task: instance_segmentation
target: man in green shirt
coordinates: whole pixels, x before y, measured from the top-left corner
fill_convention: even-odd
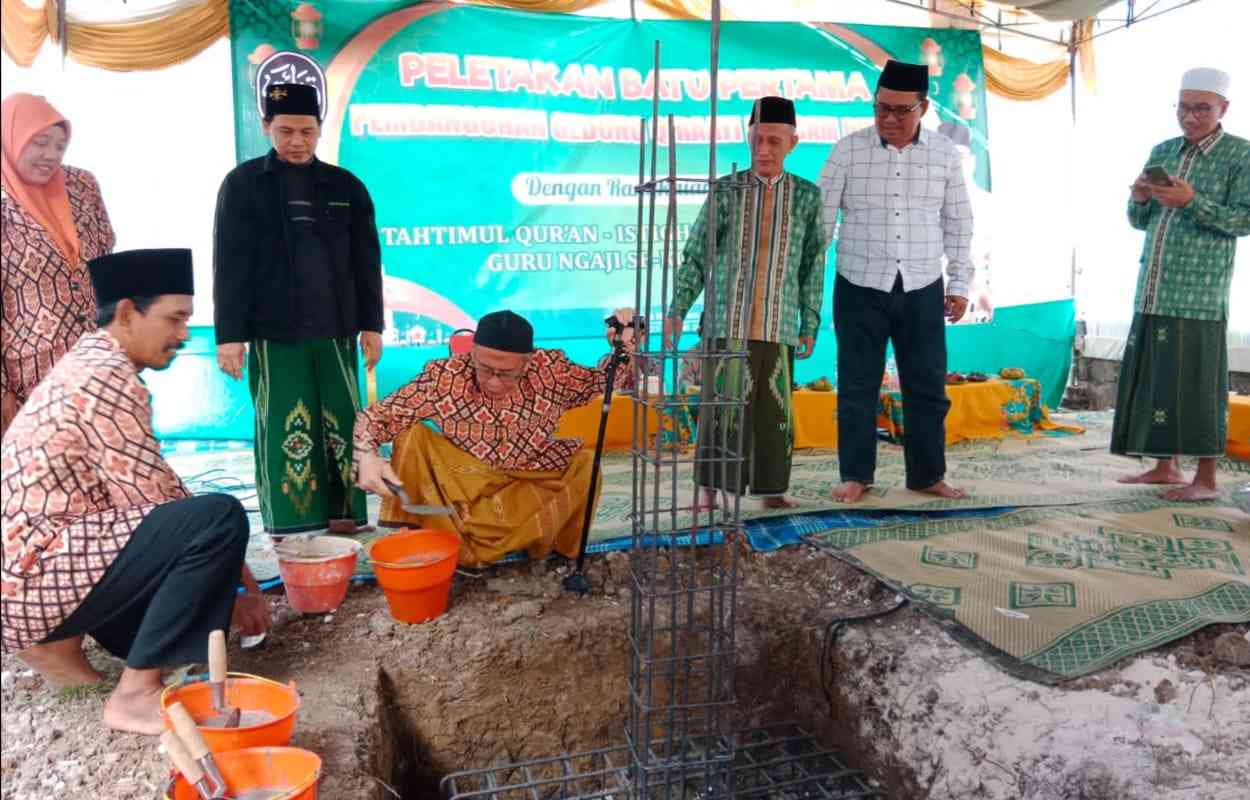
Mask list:
[[[1221,120],[1228,108],[1229,75],[1217,70],[1201,67],[1185,73],[1176,110],[1183,136],[1161,143],[1152,150],[1145,169],[1132,186],[1128,212],[1130,225],[1146,233],[1136,293],[1135,312],[1122,364],[1111,447],[1114,454],[1157,458],[1156,466],[1141,474],[1121,479],[1124,483],[1187,484],[1163,493],[1169,500],[1196,501],[1219,497],[1215,466],[1226,447],[1228,386],[1227,316],[1237,237],[1250,235],[1250,142],[1223,130]],[[1179,456],[1198,456],[1198,470],[1188,484],[1180,469]]]
[[[703,460],[696,476],[700,489],[699,507],[711,507],[716,488],[742,495],[748,490],[770,508],[794,507],[798,503],[787,497],[792,455],[792,360],[811,356],[820,323],[825,261],[820,189],[813,183],[785,171],[783,162],[798,142],[794,103],[782,97],[763,97],[754,104],[749,124],[752,169],[740,179],[747,187],[722,187],[714,194],[716,205],[717,265],[703,264],[708,212],[706,202],[691,231],[675,281],[674,298],[663,325],[666,339],[679,339],[684,319],[708,280],[715,281],[714,307],[704,309],[701,326],[719,345],[748,351],[746,362],[728,361],[714,378],[718,391],[733,395],[745,381],[747,404],[743,421],[728,412],[713,413],[710,428],[698,433]],[[736,449],[739,421],[743,432],[744,467],[736,477],[723,477],[716,459],[716,444],[727,434],[731,450]]]

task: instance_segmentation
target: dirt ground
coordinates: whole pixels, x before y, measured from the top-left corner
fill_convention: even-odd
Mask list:
[[[1247,627],[1216,626],[1067,686],[1046,687],[1011,678],[953,641],[939,625],[912,608],[848,627],[834,653],[828,693],[822,687],[821,655],[827,623],[836,617],[894,605],[892,592],[823,553],[801,545],[774,553],[743,553],[737,642],[740,725],[796,721],[838,747],[896,798],[1024,798],[1028,800],[1230,800],[1244,797],[1244,776],[1250,773],[1250,670],[1227,665],[1212,655],[1218,635],[1247,635]],[[450,771],[587,749],[623,741],[629,556],[618,553],[591,559],[589,574],[596,591],[585,599],[566,594],[558,586],[564,569],[551,564],[503,566],[476,577],[457,577],[450,612],[432,623],[411,627],[391,622],[378,587],[359,583],[334,615],[296,616],[279,593],[272,598],[279,623],[263,647],[245,653],[232,646],[233,669],[295,682],[304,700],[293,744],[318,752],[325,762],[320,796],[331,799],[434,797],[438,778]],[[4,800],[75,796],[120,799],[156,797],[167,770],[153,740],[108,732],[97,723],[106,689],[55,693],[12,656],[3,658],[1,777]],[[121,664],[93,650],[95,664],[115,675]]]

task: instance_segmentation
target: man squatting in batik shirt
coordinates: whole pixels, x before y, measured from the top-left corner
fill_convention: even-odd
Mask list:
[[[319,161],[314,152],[321,132],[320,109],[315,88],[307,85],[276,84],[266,90],[263,127],[273,146],[267,155],[240,164],[225,177],[218,196],[214,235],[214,307],[219,366],[229,375],[240,379],[246,356],[249,384],[255,407],[255,453],[258,497],[264,528],[275,535],[329,529],[336,533],[354,533],[367,522],[364,494],[352,488],[350,430],[360,406],[356,336],[369,369],[381,359],[383,320],[382,278],[379,242],[370,195],[361,181],[345,169]]]
[[[708,209],[706,201],[691,231],[675,281],[674,299],[664,322],[667,341],[679,339],[684,318],[703,290],[708,271],[715,282],[715,307],[703,310],[702,331],[716,340],[716,347],[748,350],[747,361],[725,360],[713,378],[718,391],[734,395],[745,382],[747,406],[740,420],[736,413],[712,413],[712,423],[697,434],[703,459],[695,477],[699,487],[698,507],[711,507],[716,489],[742,494],[749,490],[771,509],[798,505],[786,495],[790,480],[793,439],[792,389],[793,359],[810,357],[820,325],[826,249],[821,219],[821,196],[817,185],[784,170],[785,159],[797,144],[795,108],[790,99],[766,96],[755,103],[750,118],[751,171],[746,177],[749,189],[724,188],[716,193],[717,265],[704,264]],[[722,485],[722,471],[712,455],[726,428],[729,442],[738,442],[738,423],[743,425],[744,458],[742,470]]]
[[[189,336],[187,324],[192,312],[192,271],[190,250],[139,250],[100,257],[89,263],[100,329],[83,336],[32,392],[6,433],[0,451],[0,474],[3,565],[0,575],[0,641],[56,687],[92,684],[103,679],[83,654],[84,634],[127,664],[102,713],[106,727],[155,736],[164,728],[158,703],[163,687],[161,668],[205,661],[209,633],[235,622],[244,634],[262,633],[269,625],[268,608],[243,560],[250,526],[239,500],[221,493],[193,497],[162,457],[152,429],[150,395],[139,375],[141,369],[166,369]],[[241,598],[235,593],[240,576],[249,593]]]
[[[1164,492],[1167,500],[1198,501],[1220,497],[1215,471],[1227,445],[1228,381],[1227,321],[1237,239],[1250,234],[1250,141],[1224,131],[1221,121],[1229,106],[1230,75],[1216,69],[1198,68],[1184,73],[1175,113],[1183,135],[1154,146],[1145,165],[1167,173],[1156,183],[1144,169],[1131,188],[1127,214],[1132,227],[1146,232],[1134,306],[1134,315],[1122,363],[1110,451],[1119,455],[1154,457],[1158,462],[1148,471],[1121,480],[1130,483],[1184,484],[1178,456],[1198,457],[1198,467],[1191,484]]]
[[[606,373],[574,364],[560,350],[534,349],[531,323],[509,310],[484,315],[475,329],[472,352],[429,362],[415,380],[358,414],[354,434],[359,486],[384,498],[379,517],[380,525],[456,530],[462,538],[460,561],[469,566],[485,565],[521,549],[532,559],[545,559],[553,549],[570,558],[578,554],[582,523],[589,495],[593,451],[582,449],[580,440],[553,438],[562,414],[605,392]],[[405,512],[385,482],[401,485],[411,501],[450,507],[450,515],[416,516]],[[619,334],[627,352],[613,385],[631,371],[629,356],[635,347],[633,327],[627,327]],[[377,454],[380,444],[395,441],[390,465]],[[626,327],[634,321],[633,309],[620,309],[614,315]],[[422,421],[436,423],[439,434]]]

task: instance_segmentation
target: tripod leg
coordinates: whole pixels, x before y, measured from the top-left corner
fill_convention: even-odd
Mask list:
[[[589,533],[595,510],[595,498],[599,478],[608,418],[610,412],[616,372],[622,357],[622,352],[618,346],[614,351],[606,371],[606,384],[597,437],[581,537],[574,572],[565,578],[563,585],[566,590],[584,594],[590,589],[583,572]]]

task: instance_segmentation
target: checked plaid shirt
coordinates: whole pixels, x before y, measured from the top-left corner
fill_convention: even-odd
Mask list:
[[[905,292],[922,288],[942,277],[944,255],[948,282],[944,293],[967,298],[975,271],[970,259],[973,230],[973,218],[959,153],[951,139],[922,127],[915,142],[902,150],[883,143],[875,125],[847,136],[838,142],[821,172],[820,187],[824,195],[823,217],[827,237],[832,241],[839,211],[842,217],[837,233],[837,270],[854,285],[889,292],[901,273]]]

